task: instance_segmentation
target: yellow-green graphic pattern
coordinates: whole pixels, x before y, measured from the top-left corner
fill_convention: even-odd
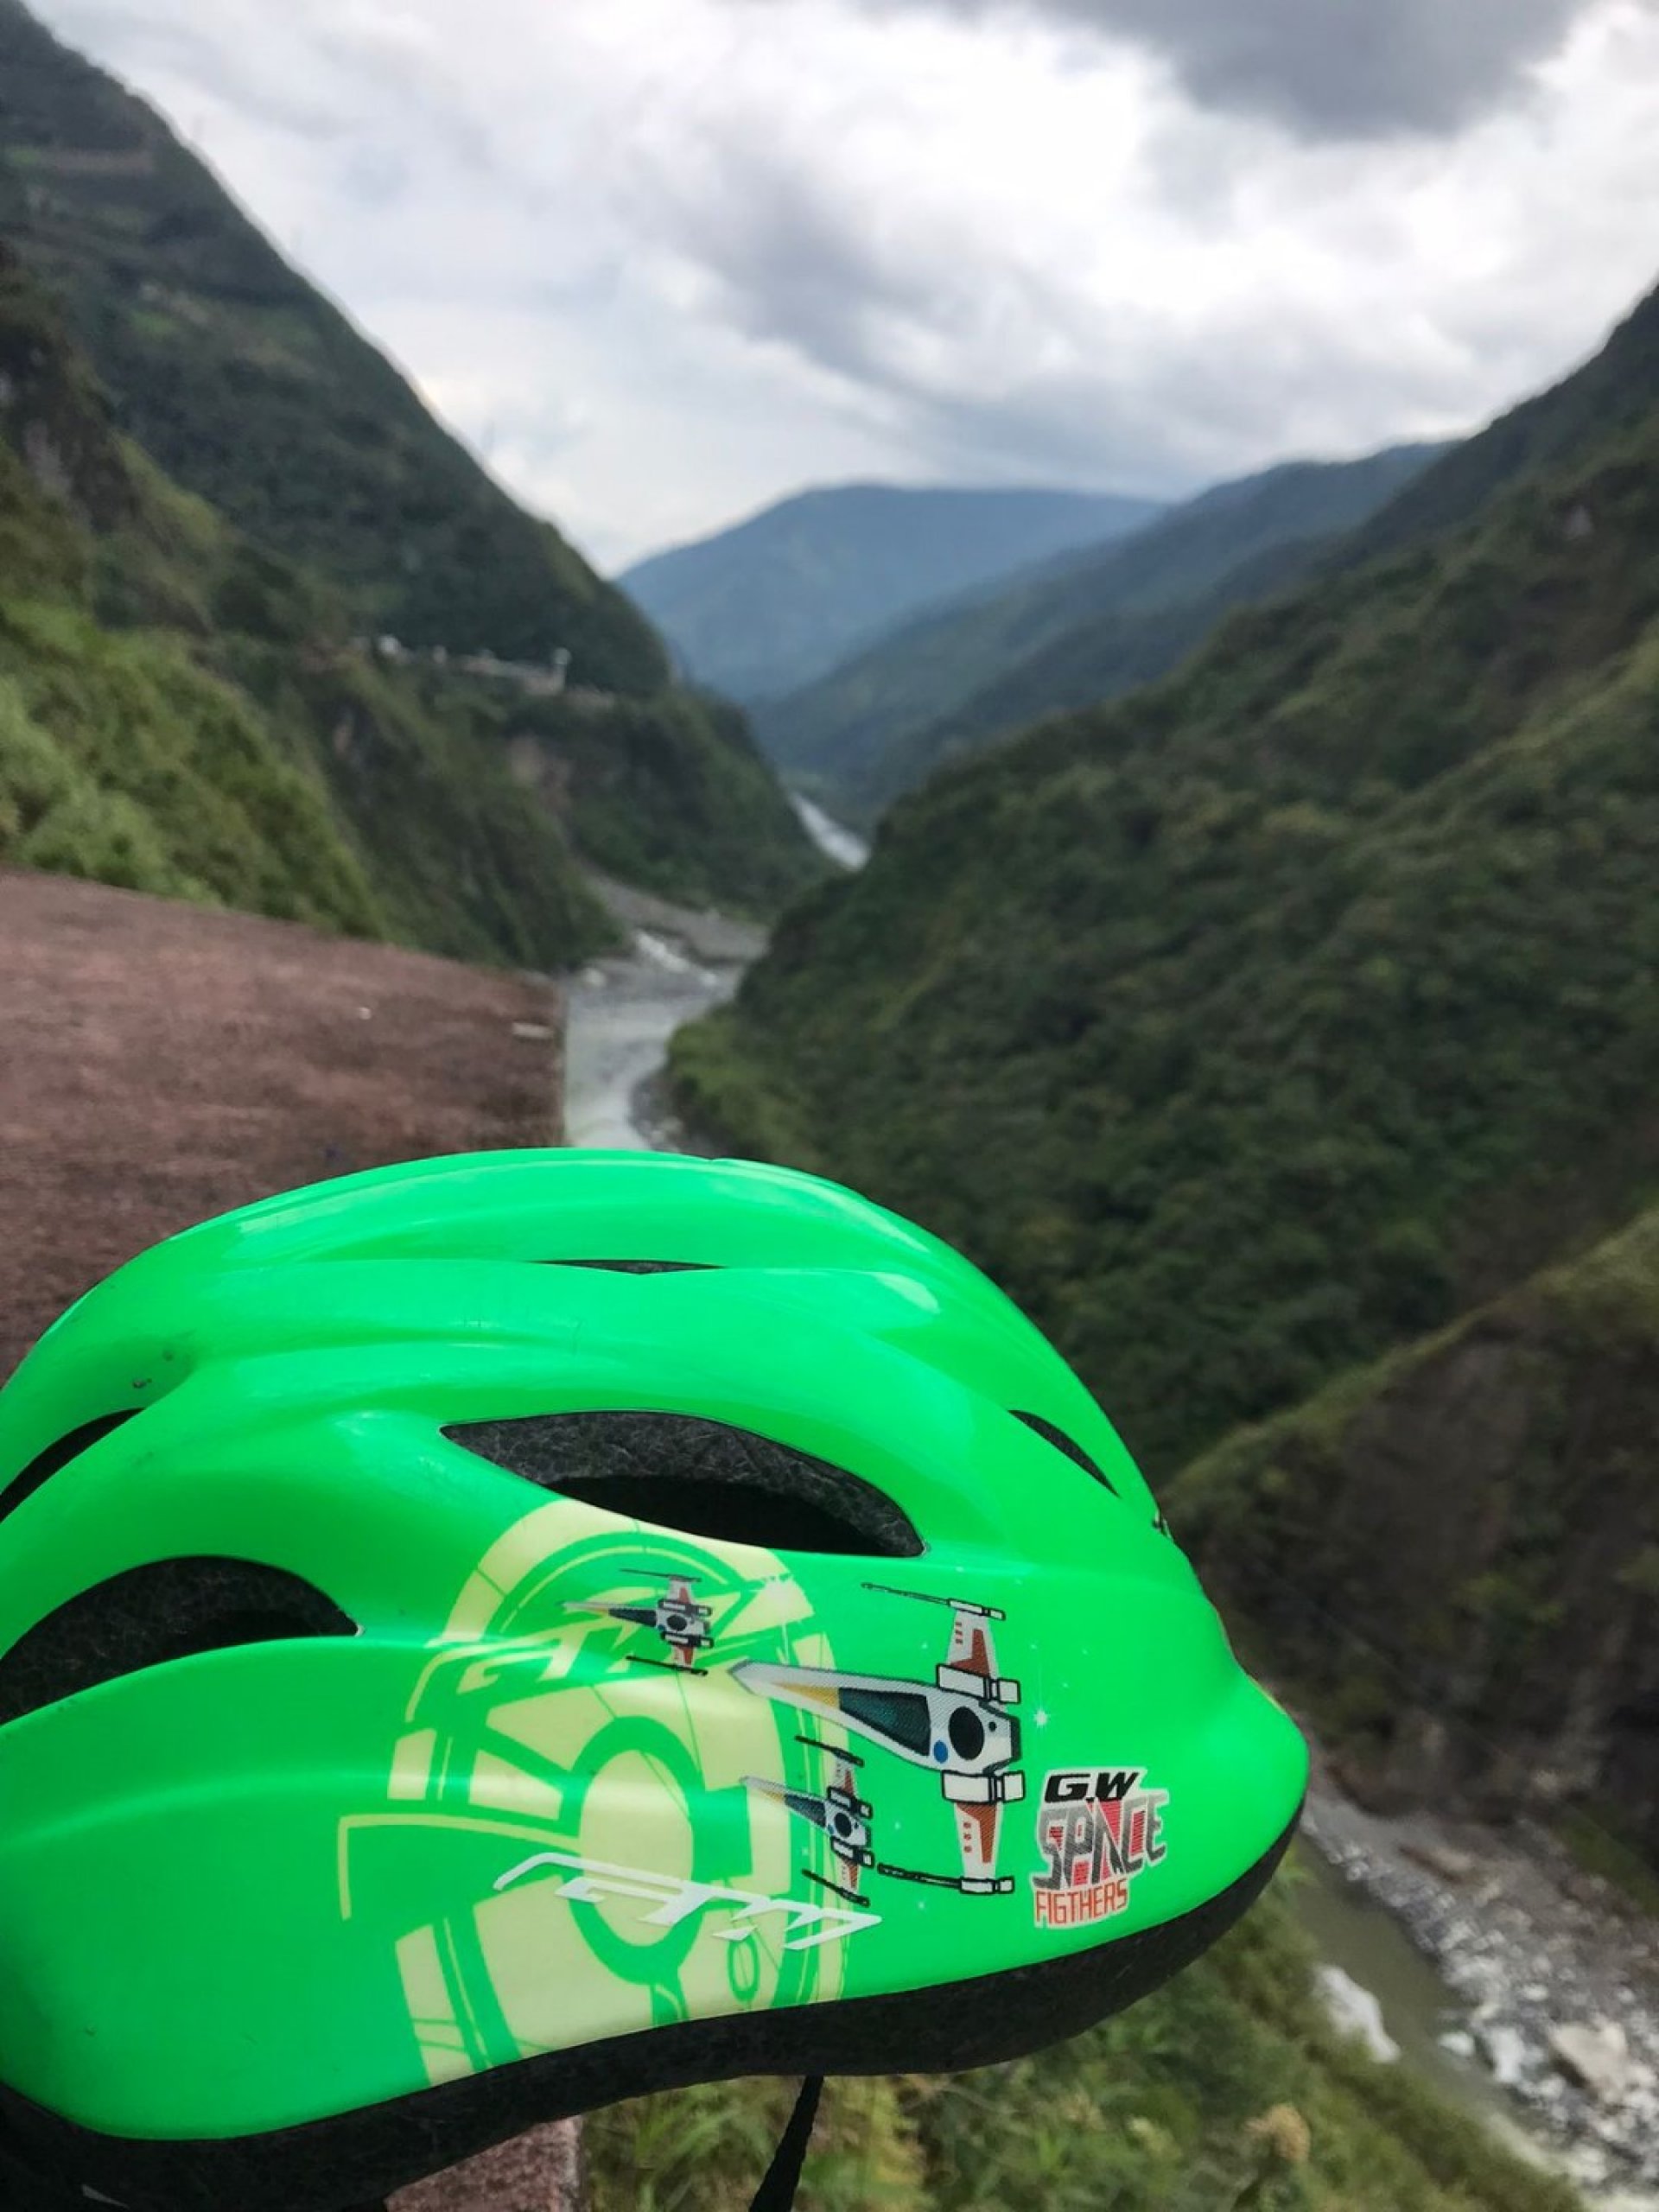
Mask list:
[[[871,1922],[804,1870],[834,1883],[837,1871],[824,1837],[745,1781],[763,1777],[796,1789],[822,1788],[823,1758],[798,1740],[794,1716],[742,1688],[728,1670],[744,1660],[825,1668],[835,1661],[805,1592],[772,1553],[734,1546],[715,1551],[564,1499],[537,1510],[501,1537],[466,1585],[413,1694],[390,1770],[386,1809],[343,1824],[342,1889],[349,1914],[394,1852],[445,1867],[426,1891],[454,1900],[441,1916],[401,1933],[395,1946],[403,1988],[429,2079],[435,2082],[583,2041],[720,2013],[828,1999],[841,1993],[845,1944]],[[683,1622],[665,1601],[690,1593],[708,1628],[669,1640]],[[817,1732],[838,1750],[844,1731]]]

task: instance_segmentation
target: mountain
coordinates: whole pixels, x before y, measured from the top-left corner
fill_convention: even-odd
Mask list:
[[[877,641],[812,684],[755,709],[760,742],[791,779],[848,819],[866,823],[943,761],[1043,715],[1109,699],[1169,672],[1234,606],[1270,595],[1310,573],[1338,537],[1383,506],[1445,448],[1400,447],[1353,463],[1293,462],[1208,491],[1114,545],[1089,547],[933,611]]]
[[[892,810],[865,874],[795,908],[733,1007],[682,1035],[675,1059],[682,1099],[744,1149],[823,1165],[967,1244],[1077,1359],[1153,1468],[1166,1475],[1238,1426],[1295,1406],[1340,1372],[1465,1312],[1628,1221],[1659,1176],[1659,906],[1651,895],[1659,849],[1659,294],[1641,306],[1588,372],[1599,404],[1580,410],[1571,383],[1551,404],[1580,421],[1540,470],[1505,475],[1510,422],[1483,435],[1495,487],[1457,527],[1329,575],[1296,596],[1236,613],[1175,679],[1109,707],[1052,721],[941,777]],[[1465,484],[1481,461],[1461,449],[1437,466]]]
[[[10,244],[0,274],[0,585],[10,760],[53,747],[51,830],[36,798],[0,810],[0,846],[10,858],[387,935],[462,957],[556,966],[610,940],[612,928],[579,879],[579,855],[667,894],[764,914],[824,869],[740,716],[667,684],[667,660],[645,618],[486,478],[372,347],[287,267],[149,109],[51,38],[11,0],[0,0],[0,219]],[[573,655],[564,696],[513,664],[544,662],[560,643]],[[401,633],[404,646],[371,652],[361,632]],[[490,644],[470,671],[451,647]]]
[[[860,645],[932,601],[980,586],[1062,550],[1124,537],[1162,512],[1157,503],[1110,495],[1034,490],[938,490],[856,485],[809,491],[708,539],[655,556],[626,570],[620,582],[656,621],[695,680],[748,703],[810,683]]]
[[[1360,564],[1381,553],[1395,551],[1465,521],[1506,486],[1565,461],[1592,439],[1610,439],[1622,430],[1640,439],[1659,373],[1659,315],[1650,301],[1620,326],[1602,352],[1568,378],[1510,411],[1482,435],[1461,444],[1351,539],[1344,552],[1347,565]]]
[[[823,1168],[963,1243],[1064,1345],[1164,1490],[1174,1522],[1276,1678],[1306,1699],[1356,1787],[1395,1805],[1444,1796],[1542,1816],[1605,1872],[1659,1862],[1654,1618],[1659,1556],[1651,1467],[1659,1266],[1659,293],[1579,376],[1434,466],[1371,524],[1371,557],[1344,552],[1300,592],[1237,613],[1173,679],[1109,706],[1051,721],[941,774],[885,817],[867,871],[794,909],[732,1007],[680,1033],[673,1065],[681,1105],[732,1147]]]
[[[117,400],[121,424],[174,479],[271,549],[308,564],[343,592],[357,626],[395,633],[412,643],[544,660],[560,645],[572,651],[575,681],[607,690],[648,692],[666,680],[666,663],[650,626],[545,524],[524,512],[436,422],[392,365],[287,264],[151,108],[48,34],[16,0],[0,0],[0,229],[68,311],[78,338]]]
[[[0,861],[293,918],[352,934],[393,937],[470,957],[555,965],[607,943],[611,927],[579,878],[560,829],[511,781],[498,752],[461,721],[438,721],[333,633],[322,588],[175,486],[115,429],[107,397],[38,287],[0,245]]]
[[[1277,1672],[1320,1713],[1322,1736],[1339,1747],[1350,1780],[1374,1802],[1472,1793],[1489,1807],[1588,1805],[1594,1819],[1567,1827],[1568,1840],[1597,1846],[1604,1872],[1621,1840],[1659,1864],[1659,1493],[1653,1481],[1650,1441],[1659,1426],[1659,1208],[1577,1259],[1546,1272],[1441,1332],[1332,1385],[1306,1407],[1232,1437],[1181,1476],[1170,1503],[1209,1586],[1269,1638]],[[1433,1522],[1424,1522],[1418,1470],[1439,1478]]]

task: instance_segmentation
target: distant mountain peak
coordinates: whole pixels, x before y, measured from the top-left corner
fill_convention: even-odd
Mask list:
[[[946,758],[1041,715],[1101,701],[1161,675],[1187,653],[1228,608],[1286,588],[1434,461],[1444,448],[1417,444],[1342,463],[1294,459],[1209,488],[1116,541],[1067,550],[895,626],[811,684],[756,708],[757,733],[784,770],[848,818],[867,822]]]
[[[1073,547],[1112,542],[1157,518],[1160,503],[1117,494],[1027,487],[937,486],[861,482],[808,487],[722,531],[652,556],[625,571],[620,582],[657,622],[694,678],[747,702],[794,689],[834,665],[859,646],[927,607]]]

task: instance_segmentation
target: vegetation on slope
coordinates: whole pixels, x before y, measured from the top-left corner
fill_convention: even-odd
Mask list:
[[[678,688],[648,700],[618,699],[598,705],[579,698],[499,702],[482,709],[505,744],[515,772],[567,821],[583,854],[611,874],[682,902],[769,918],[796,895],[834,872],[805,836],[781,785],[756,747],[745,715],[724,701]]]
[[[79,338],[119,404],[122,424],[170,475],[264,544],[313,567],[340,589],[353,625],[395,632],[411,641],[542,660],[567,647],[577,681],[608,689],[650,692],[667,678],[663,649],[642,617],[546,524],[524,513],[435,421],[393,366],[286,264],[150,108],[52,37],[16,0],[0,0],[0,222],[31,267],[68,306]]]
[[[1110,496],[1039,491],[931,490],[865,485],[823,488],[793,497],[715,537],[653,556],[626,571],[621,581],[661,626],[695,679],[749,703],[812,681],[865,640],[891,628],[928,603],[990,581],[1067,547],[1108,542],[1139,527],[1160,512],[1154,502]]]
[[[0,668],[14,679],[5,714],[10,805],[0,820],[0,848],[13,860],[397,938],[460,957],[558,966],[610,943],[613,928],[579,877],[575,852],[666,893],[767,913],[823,868],[740,717],[671,690],[638,697],[582,690],[567,702],[537,702],[512,684],[470,679],[433,663],[385,666],[352,646],[340,597],[311,572],[235,528],[207,501],[181,490],[118,427],[111,401],[38,283],[0,246]],[[538,772],[513,772],[519,730],[537,730]],[[43,785],[40,744],[49,739],[57,765]]]
[[[579,874],[568,823],[514,781],[485,708],[465,690],[446,701],[426,697],[407,673],[379,668],[345,646],[299,651],[242,636],[217,639],[207,656],[259,705],[268,726],[326,785],[336,814],[365,857],[391,936],[460,957],[534,968],[564,966],[613,943],[616,932]]]
[[[1514,483],[1460,531],[1232,620],[1211,647],[1160,690],[1046,727],[944,777],[893,811],[867,872],[795,909],[733,1007],[681,1037],[674,1063],[685,1103],[741,1146],[829,1167],[965,1244],[1059,1338],[1156,1470],[1169,1471],[1238,1425],[1299,1402],[1338,1371],[1442,1322],[1630,1214],[1653,1177],[1651,1103],[1659,1075],[1659,415],[1653,385],[1549,471]]]
[[[1338,1381],[1302,1409],[1235,1435],[1182,1474],[1170,1507],[1211,1587],[1234,1599],[1268,1642],[1276,1673],[1310,1700],[1359,1787],[1413,1798],[1470,1787],[1493,1806],[1580,1804],[1659,1863],[1659,1489],[1653,1481],[1652,1439],[1659,1430],[1659,1210],[1651,1210],[1579,1261],[1549,1271],[1434,1336]]]
[[[0,248],[0,860],[461,953],[550,967],[607,944],[611,925],[577,875],[560,824],[512,781],[493,732],[433,716],[412,692],[378,677],[330,626],[327,597],[306,574],[250,543],[203,503],[181,493],[113,428],[107,400],[39,289]]]
[[[867,822],[944,762],[1039,716],[1106,700],[1169,672],[1233,607],[1268,596],[1312,571],[1336,535],[1368,517],[1430,461],[1437,448],[1399,448],[1352,464],[1291,463],[1205,493],[1118,543],[1056,559],[1001,586],[955,601],[888,635],[814,684],[756,709],[760,741],[794,780],[849,819]]]
[[[989,2212],[1027,2204],[1055,2212],[1574,2212],[1574,2193],[1498,2147],[1476,2124],[1446,2107],[1401,2067],[1382,2066],[1330,2029],[1310,1988],[1311,1954],[1275,1893],[1208,1957],[1153,1997],[1084,2037],[1018,2063],[955,2077],[831,2082],[806,2177],[806,2195],[820,2212]],[[598,2113],[585,2125],[584,2145],[595,2212],[739,2212],[781,2133],[794,2085],[747,2082],[690,2090]]]
[[[1465,524],[1499,493],[1528,475],[1554,468],[1596,441],[1642,433],[1659,379],[1659,292],[1643,300],[1592,359],[1554,386],[1508,412],[1479,435],[1452,448],[1351,539],[1343,557],[1353,566]]]
[[[339,830],[318,784],[282,753],[246,701],[199,667],[177,639],[139,633],[115,639],[73,608],[3,601],[0,615],[0,860],[160,893],[239,906],[359,934],[383,934],[385,920],[365,866]]]

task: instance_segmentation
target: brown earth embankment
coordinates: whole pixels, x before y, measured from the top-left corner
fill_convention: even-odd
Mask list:
[[[404,1158],[558,1141],[560,1004],[553,984],[241,914],[209,911],[66,878],[0,870],[0,1380],[55,1314],[107,1271],[150,1243],[206,1217],[283,1189]]]

